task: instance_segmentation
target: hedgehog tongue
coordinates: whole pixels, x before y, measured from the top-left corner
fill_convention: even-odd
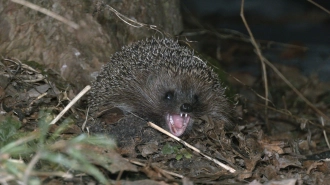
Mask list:
[[[169,129],[173,135],[177,136],[181,136],[184,132],[187,127],[188,124],[190,119],[190,116],[186,114],[168,114],[166,117],[166,121],[168,125]]]

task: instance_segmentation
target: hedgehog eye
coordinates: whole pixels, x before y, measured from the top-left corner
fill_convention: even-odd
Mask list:
[[[165,99],[168,100],[172,100],[174,96],[174,92],[173,91],[169,91],[165,93]]]

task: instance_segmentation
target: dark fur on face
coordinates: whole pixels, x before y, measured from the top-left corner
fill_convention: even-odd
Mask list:
[[[110,58],[110,62],[105,65],[96,79],[93,83],[89,101],[92,112],[97,112],[99,107],[104,107],[111,108],[116,107],[121,109],[125,112],[132,112],[161,126],[177,136],[182,135],[193,123],[195,118],[207,115],[216,120],[222,120],[228,125],[232,124],[229,119],[231,110],[224,95],[224,89],[221,85],[216,74],[199,58],[194,55],[193,51],[185,47],[179,46],[177,42],[170,39],[157,39],[153,38],[148,40],[137,42],[129,46],[123,48],[122,51],[116,53]]]

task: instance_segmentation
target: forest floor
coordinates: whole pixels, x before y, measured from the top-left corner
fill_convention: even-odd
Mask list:
[[[215,52],[215,38],[219,38],[217,34],[208,35],[198,39],[191,37],[190,40],[201,40],[201,42],[191,43],[192,47],[205,49],[200,54],[213,66],[227,87],[227,98],[235,107],[236,129],[227,132],[222,126],[216,126],[209,118],[204,118],[195,123],[189,135],[185,135],[178,141],[150,127],[147,122],[142,121],[133,115],[126,115],[125,119],[131,120],[125,125],[115,123],[124,116],[121,112],[114,112],[109,117],[108,122],[96,125],[103,133],[88,132],[90,127],[86,94],[79,95],[73,90],[74,86],[61,78],[58,74],[50,69],[46,69],[32,61],[24,61],[12,58],[1,58],[0,63],[0,183],[5,184],[172,184],[222,184],[275,185],[330,184],[330,145],[328,139],[330,132],[330,82],[319,79],[317,73],[307,75],[296,65],[287,65],[283,62],[272,63],[273,60],[301,59],[313,52],[304,46],[279,44],[280,48],[266,48],[268,44],[257,41],[264,54],[255,52],[256,46],[234,33],[232,38],[221,42],[221,52]],[[103,131],[115,128],[117,133],[124,133],[133,135],[112,136]],[[88,93],[88,86],[83,93]],[[125,143],[119,146],[115,143]],[[319,58],[326,57],[320,54]]]

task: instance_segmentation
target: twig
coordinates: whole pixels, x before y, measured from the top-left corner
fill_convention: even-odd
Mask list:
[[[120,13],[115,9],[112,7],[108,5],[105,6],[112,12],[121,20],[127,24],[133,27],[139,28],[143,27],[147,27],[148,28],[156,31],[162,34],[163,34],[162,31],[159,30],[156,25],[150,25],[143,23],[139,22],[128,17]]]
[[[303,94],[299,92],[281,72],[269,61],[265,58],[263,58],[263,61],[270,67],[271,67],[274,72],[290,87],[299,97],[305,101],[308,106],[321,116],[329,121],[330,121],[330,118],[317,108],[306,98],[305,98]]]
[[[324,164],[324,162],[321,162],[317,161],[313,163],[308,167],[308,168],[306,172],[306,174],[308,174],[309,175],[311,171],[312,170],[316,168],[318,168],[316,167]]]
[[[42,74],[40,72],[33,68],[28,65],[27,65],[23,63],[18,59],[14,58],[17,62],[13,61],[15,60],[9,59],[4,59],[5,61],[9,61],[13,63],[14,63],[22,68],[26,69],[38,74]]]
[[[32,106],[33,103],[40,99],[48,94],[47,92],[45,93],[44,93],[40,95],[35,99],[31,102],[29,106]]]
[[[163,169],[157,168],[163,172],[176,177],[180,178],[184,178],[184,176],[173,172],[171,172]],[[144,167],[146,167],[146,164],[133,160],[129,159],[126,159],[127,161],[133,164],[138,165]]]
[[[117,176],[115,185],[120,185],[121,184],[120,180],[124,171],[125,170],[120,170],[119,174]]]
[[[158,126],[151,122],[148,122],[148,125],[157,130],[169,136],[178,141],[187,147],[189,147],[189,148],[203,156],[209,160],[212,161],[220,166],[225,169],[232,173],[235,173],[236,171],[236,170],[227,165],[226,165],[215,159],[203,153],[198,149],[191,145],[179,138],[175,136]]]
[[[127,24],[133,27],[140,28],[144,26],[148,26],[147,24],[141,23],[132,19],[131,19],[124,15],[120,13],[115,9],[108,5],[106,6],[110,9],[109,10],[116,14],[117,17]],[[151,25],[154,27],[157,27],[153,25]]]
[[[327,136],[325,129],[323,129],[323,132],[325,140],[329,149],[330,149],[330,146]],[[325,124],[324,126],[324,120],[322,116],[321,119],[321,123],[324,128]]]
[[[83,124],[82,125],[82,130],[85,131],[85,127],[88,119],[89,111],[90,107],[88,107],[86,114],[85,120]]]
[[[62,171],[54,172],[43,172],[33,171],[32,170],[31,175],[38,176],[42,176],[46,177],[53,176],[61,177],[67,179],[72,179],[73,177],[73,175],[67,172],[60,172]]]
[[[91,86],[89,85],[87,85],[72,101],[60,112],[50,124],[50,125],[54,124],[69,110],[83,95],[90,90]]]
[[[319,4],[315,2],[312,0],[306,0],[309,2],[313,4],[327,13],[330,14],[330,11],[325,8]]]
[[[265,63],[263,59],[263,57],[260,49],[259,48],[258,44],[256,42],[252,32],[251,31],[247,22],[244,15],[244,0],[242,0],[241,5],[241,10],[240,15],[245,26],[248,32],[250,37],[251,43],[254,47],[256,50],[256,52],[261,62],[262,67],[263,75],[265,90],[265,120],[268,131],[270,128],[269,129],[268,119],[268,108],[267,110],[268,104],[268,84],[267,73]]]
[[[46,15],[58,20],[70,26],[75,29],[79,29],[80,26],[74,22],[71,21],[57,14],[39,6],[32,3],[28,2],[24,0],[10,0],[15,3],[23,5],[32,9],[40,12],[46,14]]]

